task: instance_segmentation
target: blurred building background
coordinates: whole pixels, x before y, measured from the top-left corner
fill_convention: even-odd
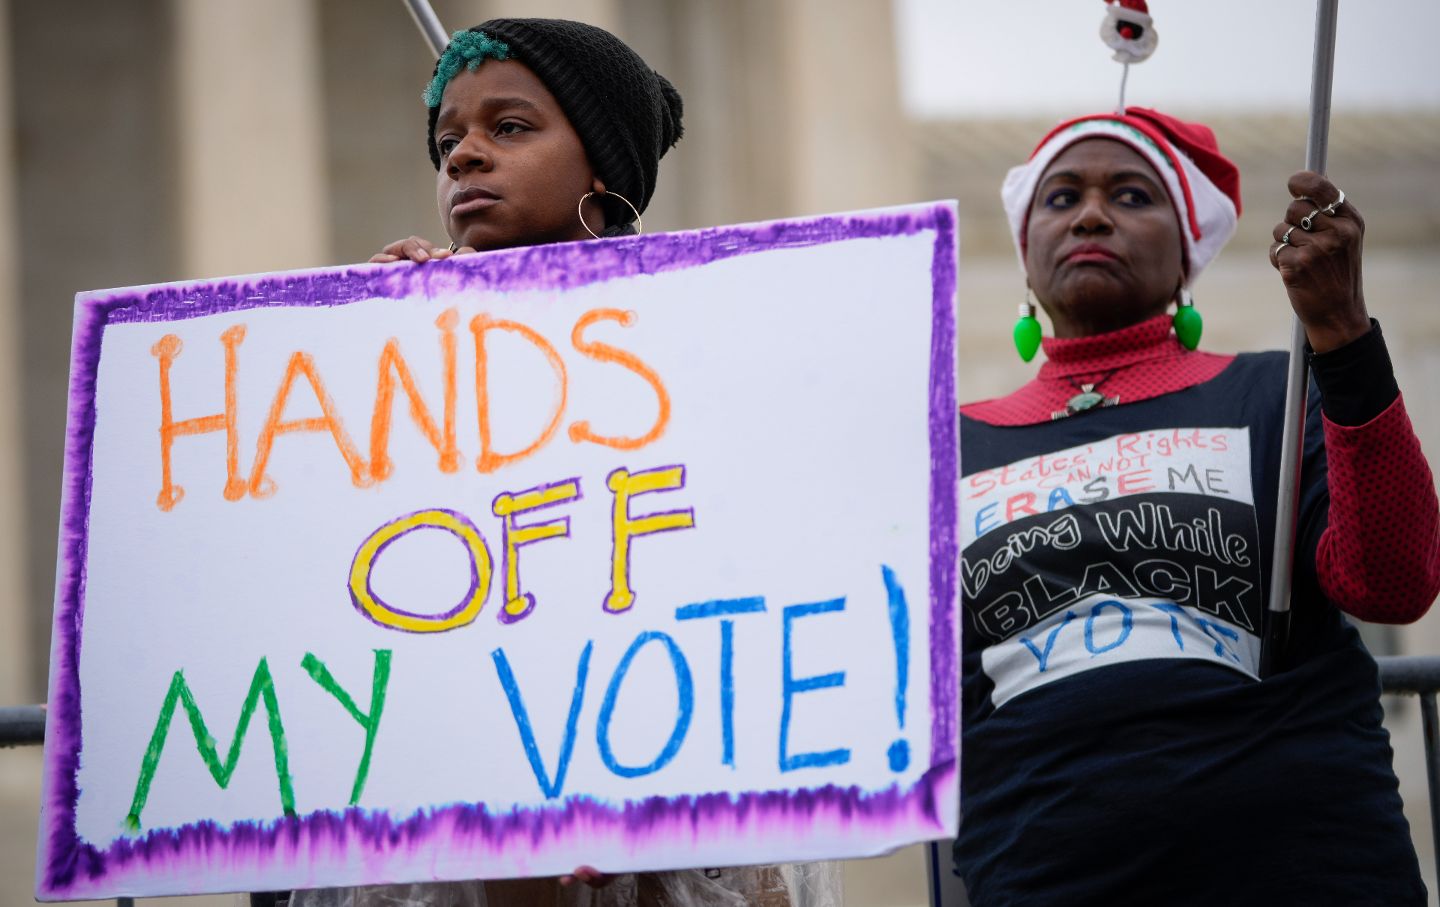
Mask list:
[[[417,233],[441,241],[419,96],[434,63],[399,0],[0,0],[0,498],[0,705],[44,700],[73,295],[80,290],[362,261],[390,240]],[[686,100],[686,138],[666,159],[646,228],[666,230],[945,198],[961,200],[961,389],[968,400],[1003,394],[1033,373],[1013,355],[1008,334],[1023,290],[997,197],[1002,176],[1061,114],[1113,107],[1119,72],[1095,36],[1103,6],[1066,1],[1079,27],[1051,15],[1056,0],[1001,8],[969,0],[435,0],[442,23],[454,30],[496,15],[560,16],[594,22],[619,34],[679,87]],[[1270,231],[1289,201],[1284,179],[1303,163],[1312,9],[1310,2],[1178,4],[1151,5],[1164,39],[1154,61],[1131,73],[1131,99],[1209,121],[1243,173],[1246,213],[1238,236],[1197,288],[1208,348],[1223,351],[1285,346],[1290,315],[1266,256]],[[1440,293],[1440,57],[1401,59],[1413,16],[1436,18],[1433,0],[1394,0],[1343,16],[1329,171],[1366,214],[1366,299],[1385,327],[1410,410],[1432,461],[1440,451]],[[0,750],[0,907],[31,903],[40,753]],[[1396,761],[1427,880],[1434,887],[1418,710],[1413,702],[1390,702]],[[847,903],[920,904],[926,893],[918,848],[847,866]],[[1440,651],[1440,613],[1409,628],[1366,628],[1377,652],[1423,653]],[[1166,15],[1210,18],[1209,31],[1168,28]],[[1410,73],[1386,82],[1387,63]]]

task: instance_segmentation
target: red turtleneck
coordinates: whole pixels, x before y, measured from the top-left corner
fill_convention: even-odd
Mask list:
[[[1345,611],[1366,621],[1406,623],[1420,618],[1440,593],[1440,512],[1432,476],[1401,399],[1398,395],[1383,411],[1359,425],[1340,425],[1326,416],[1323,421],[1328,465],[1329,520],[1315,556],[1322,591]],[[1228,366],[1234,357],[1183,349],[1171,331],[1171,318],[1166,314],[1116,332],[1083,338],[1043,340],[1046,359],[1035,378],[1010,395],[962,406],[963,415],[996,426],[1021,426],[1047,423],[1085,383],[1122,404],[1156,397],[1208,381]]]
[[[1171,316],[1162,315],[1121,330],[1089,337],[1069,339],[1045,338],[1042,343],[1046,358],[1036,378],[1008,396],[963,406],[964,415],[994,426],[1016,426],[1048,422],[1078,391],[1079,384],[1091,384],[1106,397],[1118,397],[1120,403],[1140,401],[1193,386],[1217,376],[1234,357],[1184,349],[1171,331]]]

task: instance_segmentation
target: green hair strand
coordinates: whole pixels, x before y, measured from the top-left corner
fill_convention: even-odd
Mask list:
[[[463,68],[474,72],[485,59],[505,60],[509,58],[510,52],[509,45],[480,31],[466,30],[455,32],[446,48],[438,60],[435,73],[422,96],[428,108],[438,108],[447,85]]]

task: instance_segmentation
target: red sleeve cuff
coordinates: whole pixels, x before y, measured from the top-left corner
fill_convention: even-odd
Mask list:
[[[1440,593],[1440,510],[1431,473],[1405,410],[1403,397],[1398,396],[1381,413],[1361,425],[1339,425],[1326,416],[1324,426],[1328,466],[1329,524],[1320,541],[1316,564],[1323,592],[1349,613],[1364,620],[1389,623],[1406,623],[1420,618]]]

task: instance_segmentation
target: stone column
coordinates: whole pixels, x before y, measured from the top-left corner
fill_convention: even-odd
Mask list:
[[[164,281],[178,277],[174,252],[177,234],[173,116],[173,37],[168,0],[70,0],[60,3],[11,2],[9,24],[16,172],[24,175],[13,184],[21,255],[12,274],[19,274],[18,349],[21,429],[14,437],[23,445],[24,488],[16,494],[24,503],[25,571],[31,697],[44,696],[52,608],[58,515],[64,447],[73,297],[77,291]]]
[[[314,0],[174,0],[176,50],[182,268],[172,277],[199,277],[316,266],[330,261],[326,169],[320,84],[321,65]]]
[[[19,233],[17,229],[15,187],[17,172],[13,145],[14,125],[11,43],[11,31],[0,28],[0,440],[0,513],[0,706],[34,701],[41,695],[26,682],[31,663],[44,663],[44,656],[32,656],[27,643],[28,592],[25,576],[26,540],[22,465],[23,447],[20,420],[21,371],[17,358],[20,337],[18,259]],[[10,21],[9,0],[0,0],[0,22]]]
[[[434,57],[401,2],[357,3],[352,0],[317,0],[322,71],[324,170],[328,189],[327,210],[333,246],[330,260],[313,264],[363,262],[390,241],[417,234],[443,245],[447,240],[435,206],[435,174],[425,149],[426,111],[421,96],[435,64]],[[476,10],[438,2],[433,6],[447,32],[481,21]]]
[[[685,99],[686,137],[662,164],[659,191],[652,205],[657,226],[673,229],[854,209],[916,201],[911,146],[900,100],[890,3],[885,0],[622,0],[621,33],[654,67],[675,82]]]
[[[791,124],[787,161],[792,213],[807,214],[894,204],[916,200],[908,125],[901,104],[891,4],[888,0],[789,0],[777,5],[776,18],[782,20],[786,38],[782,55],[787,119]]]

